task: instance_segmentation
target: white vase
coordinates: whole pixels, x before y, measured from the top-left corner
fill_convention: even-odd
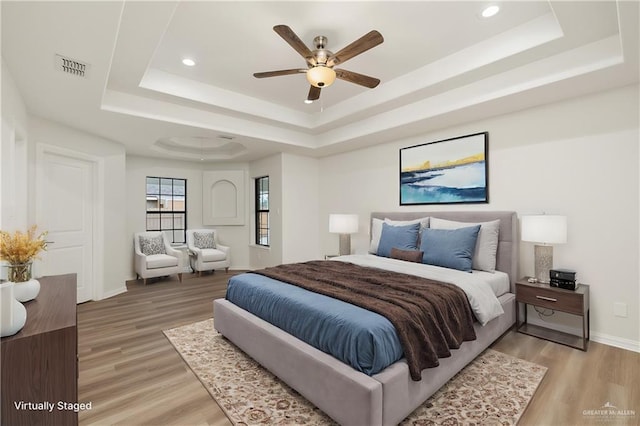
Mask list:
[[[39,293],[40,289],[40,284],[38,280],[34,279],[29,280],[24,282],[18,282],[14,283],[14,296],[16,300],[23,303],[32,300],[36,298]]]
[[[26,321],[26,310],[24,306],[14,298],[14,283],[10,282],[7,282],[0,284],[0,337],[10,336],[15,334],[22,329]]]

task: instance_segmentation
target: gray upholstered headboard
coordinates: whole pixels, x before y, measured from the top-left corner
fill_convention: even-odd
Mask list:
[[[512,211],[463,211],[423,212],[375,212],[371,213],[371,218],[399,220],[410,220],[429,216],[449,220],[464,222],[485,222],[500,219],[499,238],[497,254],[497,264],[496,269],[504,272],[509,275],[511,284],[511,291],[515,293],[515,282],[518,278],[519,247],[517,214]]]

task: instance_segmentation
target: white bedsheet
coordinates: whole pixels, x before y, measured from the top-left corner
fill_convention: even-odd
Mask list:
[[[371,267],[418,276],[453,284],[462,289],[466,294],[473,312],[479,322],[484,325],[493,319],[503,314],[504,312],[490,281],[494,281],[495,286],[497,281],[491,277],[495,274],[477,272],[471,273],[452,269],[376,256],[367,253],[366,255],[351,255],[335,257],[330,260],[349,262],[362,266]]]
[[[488,272],[484,271],[473,270],[471,274],[475,275],[480,279],[488,283],[492,289],[496,297],[498,297],[509,292],[510,290],[510,286],[509,275],[501,271]]]

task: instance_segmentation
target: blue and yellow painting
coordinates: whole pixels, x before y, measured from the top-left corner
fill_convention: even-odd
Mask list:
[[[400,205],[419,204],[480,203],[488,202],[486,153],[487,145],[487,132],[400,149]]]

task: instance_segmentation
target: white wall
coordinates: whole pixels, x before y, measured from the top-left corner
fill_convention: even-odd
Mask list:
[[[282,263],[288,263],[299,262],[321,258],[320,243],[320,234],[328,229],[328,217],[323,227],[319,212],[320,201],[317,196],[319,189],[319,159],[289,154],[282,154],[282,210],[283,246]]]
[[[324,158],[320,162],[320,224],[331,211],[356,212],[360,217],[360,232],[352,238],[352,246],[359,252],[366,251],[368,239],[368,216],[371,211],[438,210],[514,210],[521,214],[546,212],[566,215],[568,219],[568,243],[554,247],[554,266],[577,269],[579,281],[590,285],[592,339],[640,351],[639,213],[639,122],[638,89],[637,85],[505,115],[370,148]],[[482,131],[489,131],[489,205],[399,206],[398,179],[398,152],[399,148]],[[520,275],[533,275],[533,244],[521,243]],[[328,253],[335,249],[335,237],[325,231],[322,235],[323,250]],[[618,302],[628,304],[628,315],[625,319],[613,315],[613,305]],[[576,326],[575,318],[556,314],[561,328]]]
[[[128,252],[127,265],[128,279],[136,278],[133,266],[133,233],[146,230],[146,176],[154,176],[187,179],[187,228],[214,228],[218,230],[220,243],[231,248],[231,269],[249,269],[249,209],[245,208],[246,221],[244,225],[203,227],[202,187],[203,177],[203,170],[248,170],[247,163],[216,165],[197,162],[170,160],[132,156],[126,156],[126,183],[127,217],[126,221],[127,239],[130,243],[126,246]],[[245,193],[249,191],[247,186]]]
[[[2,98],[1,105],[0,175],[0,229],[7,231],[24,230],[29,226],[27,222],[27,184],[28,180],[27,171],[27,113],[25,105],[11,74],[2,58],[1,79]]]
[[[35,209],[36,204],[35,195],[35,144],[46,144],[97,157],[102,161],[104,173],[104,180],[101,184],[103,197],[101,203],[104,207],[102,228],[97,235],[102,235],[103,239],[101,259],[102,263],[102,286],[96,290],[96,294],[108,297],[126,291],[125,282],[127,271],[128,254],[124,248],[128,245],[126,237],[126,222],[122,212],[126,203],[125,190],[125,152],[123,146],[115,142],[75,129],[37,117],[30,117],[28,130],[29,136],[29,156],[30,160],[29,177],[29,223],[34,223],[36,214]]]
[[[260,268],[277,265],[283,263],[283,213],[282,209],[283,203],[283,158],[282,154],[278,154],[259,160],[255,161],[250,164],[249,195],[251,199],[248,204],[251,218],[251,230],[249,242],[250,258],[250,265],[254,268]],[[255,195],[255,179],[264,176],[269,176],[269,210],[270,232],[270,247],[264,247],[255,244],[255,228],[254,224],[255,210],[255,202],[253,198]]]

